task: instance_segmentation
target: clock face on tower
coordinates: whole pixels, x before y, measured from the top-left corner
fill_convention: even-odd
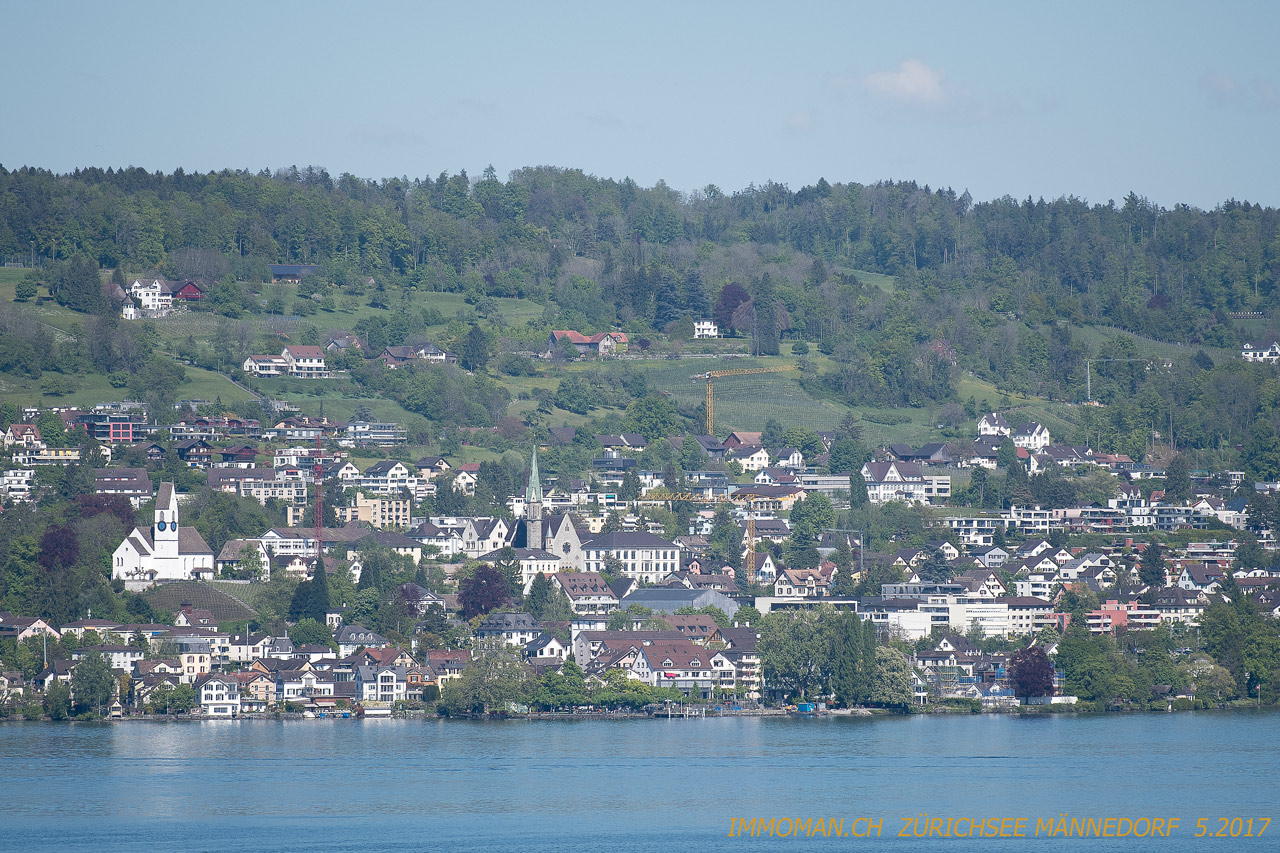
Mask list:
[[[164,531],[167,525],[165,521],[158,521],[156,525],[158,531]]]

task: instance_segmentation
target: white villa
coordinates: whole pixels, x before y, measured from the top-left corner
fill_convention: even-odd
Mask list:
[[[694,339],[718,338],[721,337],[717,324],[714,320],[696,320],[694,323]]]

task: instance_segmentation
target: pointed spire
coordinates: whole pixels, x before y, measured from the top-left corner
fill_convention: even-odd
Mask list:
[[[541,503],[543,498],[537,459],[537,448],[535,446],[532,452],[528,485],[526,492],[526,503]]]

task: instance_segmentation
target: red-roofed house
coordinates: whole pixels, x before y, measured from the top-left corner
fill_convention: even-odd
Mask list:
[[[6,450],[16,445],[29,448],[42,448],[44,444],[37,426],[33,424],[21,423],[15,423],[10,425],[3,435],[3,443]]]
[[[285,347],[281,354],[286,362],[288,373],[295,377],[312,379],[327,378],[331,375],[326,367],[323,350],[319,346],[303,345],[291,345]]]
[[[621,332],[606,332],[587,336],[572,330],[554,330],[549,337],[545,354],[548,358],[558,352],[562,341],[568,341],[574,345],[580,355],[597,355],[602,357],[626,351],[629,345],[629,340],[626,334]]]

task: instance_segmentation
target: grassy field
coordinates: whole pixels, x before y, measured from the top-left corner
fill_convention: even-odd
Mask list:
[[[896,291],[897,284],[896,277],[877,273],[859,270],[853,272],[864,285],[878,288],[891,293]]]
[[[1201,348],[1218,363],[1223,359],[1239,358],[1239,350],[1200,345],[1185,345],[1146,338],[1126,331],[1109,327],[1090,326],[1084,327],[1072,326],[1073,337],[1085,343],[1095,353],[1104,343],[1119,337],[1127,337],[1136,341],[1139,357],[1166,358],[1176,360],[1190,357]],[[1044,326],[1041,330],[1046,336],[1049,332],[1049,326]]]
[[[892,409],[848,405],[833,395],[810,396],[801,386],[797,372],[725,377],[715,380],[716,433],[723,435],[731,429],[760,430],[769,419],[814,430],[832,430],[851,412],[862,422],[864,441],[875,446],[899,441],[920,444],[960,434],[938,430],[938,406]],[[336,310],[299,318],[256,315],[233,321],[204,312],[189,312],[154,321],[169,352],[188,340],[204,346],[221,335],[247,336],[252,351],[276,351],[281,342],[271,331],[312,326],[322,331],[353,328],[361,319],[374,316],[388,318],[399,312],[438,311],[445,322],[425,328],[427,338],[442,336],[455,319],[474,320],[476,310],[458,293],[420,292],[385,309],[369,307],[367,296],[339,296]],[[691,378],[709,370],[795,365],[799,359],[790,354],[790,342],[783,342],[781,358],[753,359],[742,355],[749,343],[743,338],[689,342],[682,349],[687,358],[572,363],[563,369],[569,373],[601,369],[643,373],[652,388],[667,394],[686,410],[698,407],[705,399],[706,380]],[[255,381],[254,390],[298,404],[306,413],[350,420],[361,405],[368,405],[376,419],[410,424],[421,420],[389,399],[355,396],[349,383],[340,378],[305,383],[270,380]],[[123,397],[125,391],[111,387],[105,377],[46,374],[39,381],[0,374],[0,393],[22,404],[87,405]],[[1057,440],[1075,440],[1080,411],[1075,405],[1010,393],[1006,416],[1012,422],[1035,420],[1045,424]],[[251,396],[219,374],[187,365],[185,383],[178,389],[178,398],[236,402]],[[495,372],[495,380],[512,395],[511,415],[524,416],[535,411],[534,391],[555,391],[562,374],[512,378]],[[88,319],[49,302],[14,307],[65,340]],[[528,300],[496,299],[496,311],[506,324],[516,328],[543,317],[544,307]],[[957,399],[985,401],[991,409],[1002,405],[1006,395],[993,385],[970,376],[962,376],[957,383]],[[1194,348],[1127,335],[1136,340],[1142,357],[1180,359],[1194,352]],[[1092,351],[1126,332],[1102,327],[1073,327],[1073,334]],[[599,408],[584,416],[557,409],[541,419],[544,424],[579,426],[616,410]],[[27,274],[23,269],[0,269],[0,303],[12,303],[15,285]],[[897,288],[895,277],[855,270],[864,283],[891,293]],[[289,307],[296,297],[296,286],[264,285],[264,295],[278,290]],[[813,349],[808,357],[818,370],[829,370],[833,364]],[[1238,356],[1233,350],[1204,348],[1217,361]],[[493,457],[487,451],[468,447],[468,462]],[[879,423],[902,418],[903,423]]]

